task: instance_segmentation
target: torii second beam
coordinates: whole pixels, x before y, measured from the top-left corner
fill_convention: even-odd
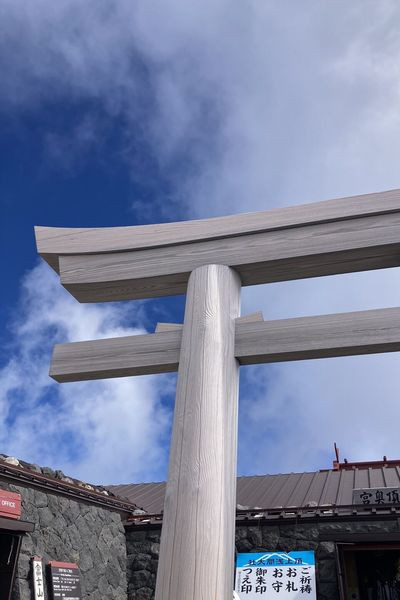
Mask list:
[[[236,324],[235,343],[235,356],[241,365],[367,354],[400,351],[400,307],[374,310],[269,321],[248,322],[238,319]],[[182,329],[175,325],[175,329],[158,333],[55,345],[51,366],[50,374],[57,382],[66,382],[171,372],[178,370],[182,333]]]

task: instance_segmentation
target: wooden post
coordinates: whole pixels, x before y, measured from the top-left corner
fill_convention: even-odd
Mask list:
[[[155,600],[232,600],[234,581],[234,547],[236,496],[237,421],[238,389],[238,363],[234,356],[235,320],[240,314],[240,293],[241,285],[239,277],[230,267],[218,265],[208,265],[194,269],[189,278],[180,358],[168,481],[165,501]]]

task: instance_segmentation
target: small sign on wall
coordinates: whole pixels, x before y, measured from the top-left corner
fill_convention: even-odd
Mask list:
[[[79,566],[74,563],[52,561],[48,564],[50,569],[51,587],[53,596],[53,600],[82,600]]]
[[[6,517],[16,519],[20,519],[21,515],[21,495],[17,493],[7,491],[0,489],[0,517]]]
[[[315,569],[315,556],[313,551],[301,551],[289,552],[278,551],[265,553],[248,553],[238,554],[236,572],[235,593],[238,600],[253,600],[263,598],[267,600],[274,598],[290,600],[298,600],[302,598],[312,600],[316,600]]]
[[[43,571],[42,558],[36,556],[32,558],[32,572],[34,592],[34,600],[44,600],[44,588]]]

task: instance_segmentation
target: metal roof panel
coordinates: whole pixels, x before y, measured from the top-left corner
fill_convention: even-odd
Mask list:
[[[353,488],[386,487],[400,487],[400,470],[396,467],[380,467],[378,468],[353,468],[349,470],[331,470],[311,472],[239,477],[237,481],[237,504],[250,509],[257,508],[266,509],[300,507],[329,505],[342,506],[351,505]],[[162,514],[165,492],[165,483],[126,484],[109,486],[114,493],[125,497],[151,514]]]

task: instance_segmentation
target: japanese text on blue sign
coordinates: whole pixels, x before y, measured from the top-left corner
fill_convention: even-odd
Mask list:
[[[273,598],[297,599],[302,598],[307,598],[311,600],[316,600],[315,581],[315,557],[312,551],[281,552],[277,551],[268,553],[247,553],[238,555],[237,560],[235,591],[240,600],[248,600],[260,598],[268,599]]]

